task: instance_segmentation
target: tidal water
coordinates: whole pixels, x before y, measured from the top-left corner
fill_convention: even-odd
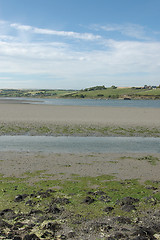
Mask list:
[[[138,152],[147,153],[160,153],[160,138],[127,137],[68,137],[62,136],[58,137],[48,136],[0,136],[0,151],[22,151],[20,152],[27,151],[40,152],[63,153],[130,153],[140,153]]]
[[[23,101],[24,100],[26,104],[28,100],[29,105],[30,104],[37,104],[54,105],[73,106],[97,106],[123,107],[138,107],[143,108],[141,107],[152,108],[160,108],[160,100],[115,100],[93,99],[49,99],[31,98],[20,98],[16,97],[18,98],[0,98],[2,99],[6,99]]]

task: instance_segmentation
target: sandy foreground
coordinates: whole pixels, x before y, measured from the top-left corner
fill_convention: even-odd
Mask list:
[[[136,126],[159,127],[160,125],[160,108],[134,108],[120,107],[122,108],[114,107],[99,107],[77,106],[57,106],[33,104],[18,104],[12,101],[12,103],[5,101],[0,100],[0,122],[6,123],[11,122],[34,122],[40,123],[45,122],[43,123],[62,124],[99,124],[103,125],[132,126]]]
[[[104,154],[65,154],[45,153],[19,152],[0,152],[0,166],[1,170],[0,173],[4,175],[4,177],[21,177],[25,176],[24,174],[30,173],[34,173],[38,171],[42,171],[40,175],[48,178],[47,174],[49,174],[51,179],[70,179],[74,173],[79,176],[91,176],[93,177],[103,175],[110,175],[115,176],[118,180],[123,179],[138,179],[142,181],[149,180],[159,180],[160,158],[160,154],[152,154],[153,158],[159,159],[155,165],[143,158],[147,156],[147,155],[143,153],[121,154],[108,153]]]

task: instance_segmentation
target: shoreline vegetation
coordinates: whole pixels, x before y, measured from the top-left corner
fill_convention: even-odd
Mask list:
[[[114,86],[106,88],[105,86],[98,86],[87,88],[80,90],[65,90],[39,89],[35,90],[29,89],[0,89],[0,97],[30,97],[35,98],[33,97],[40,98],[71,98],[84,99],[82,98],[91,99],[122,99],[126,100],[137,99],[137,100],[144,99],[160,99],[160,86],[149,86],[145,85],[144,87],[134,87],[122,88]]]
[[[18,135],[41,136],[78,136],[87,137],[91,136],[100,137],[110,137],[108,136],[117,137],[160,137],[160,127],[155,127],[135,126],[115,126],[107,125],[101,126],[97,125],[75,124],[76,125],[66,124],[39,123],[37,122],[32,123],[22,122],[6,122],[8,123],[1,122],[0,125],[0,136],[5,135],[12,135],[10,136]]]

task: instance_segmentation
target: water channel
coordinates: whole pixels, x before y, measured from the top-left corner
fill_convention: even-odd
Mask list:
[[[144,153],[160,153],[160,138],[144,137],[146,138],[140,137],[68,137],[62,136],[58,137],[48,136],[0,136],[0,151],[25,151],[42,152],[65,153],[122,153],[126,152],[135,153],[141,152]]]

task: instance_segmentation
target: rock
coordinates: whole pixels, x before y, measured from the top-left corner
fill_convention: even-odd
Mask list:
[[[15,213],[12,209],[5,209],[0,212],[0,216],[2,216],[2,217],[7,219],[11,219],[15,218],[16,214]]]
[[[157,204],[157,200],[152,196],[150,196],[145,198],[144,198],[146,203],[148,203],[152,205],[156,205]]]
[[[0,229],[5,228],[11,228],[12,226],[12,225],[0,219]]]
[[[83,201],[82,203],[90,204],[94,202],[96,200],[90,197],[88,195]]]
[[[125,235],[124,234],[120,232],[117,232],[113,235],[114,239],[118,240],[119,239],[124,239]]]
[[[114,220],[115,221],[116,221],[122,224],[131,224],[132,222],[130,218],[121,216],[117,216],[119,217],[115,217]]]
[[[68,234],[68,238],[74,238],[76,235],[77,234],[73,231],[70,231]]]
[[[111,202],[111,198],[110,197],[106,195],[107,196],[102,195],[99,199],[100,201],[108,203],[109,202]]]
[[[52,201],[52,203],[61,204],[61,205],[68,204],[70,203],[69,199],[65,198],[54,198]]]
[[[123,205],[121,209],[124,211],[128,212],[133,211],[137,210],[135,209],[137,208],[133,205]]]
[[[46,224],[45,225],[43,228],[44,229],[51,230],[52,232],[56,232],[56,231],[61,229],[61,225],[55,222],[49,222]]]
[[[52,203],[46,211],[48,213],[57,214],[61,212],[61,211],[54,203],[52,206]]]
[[[23,239],[19,236],[16,236],[12,239],[15,240],[21,240]]]
[[[134,236],[141,237],[140,239],[155,239],[153,235],[155,234],[155,232],[152,228],[148,227],[140,226],[142,227],[137,226],[134,230],[132,234],[130,235]]]
[[[39,236],[38,238],[37,235],[33,234],[32,234],[28,234],[24,236],[23,240],[40,240]]]
[[[35,204],[35,202],[31,200],[28,200],[28,202],[27,200],[25,204],[30,206],[34,206]]]
[[[107,207],[103,210],[108,213],[112,211],[113,210],[115,209],[112,207]]]
[[[16,202],[20,202],[24,200],[28,195],[26,194],[22,194],[24,195],[19,195],[15,196],[14,202],[15,201]]]
[[[139,202],[139,199],[130,197],[124,197],[124,198],[118,201],[117,200],[117,204],[122,205],[120,206],[127,205],[132,205],[134,203]]]
[[[30,216],[31,215],[36,214],[34,215],[43,214],[43,211],[39,210],[36,210],[32,209],[29,213],[28,215]]]

